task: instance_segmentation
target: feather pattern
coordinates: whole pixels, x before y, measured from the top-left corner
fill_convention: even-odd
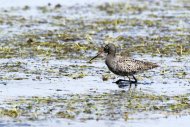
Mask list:
[[[134,74],[142,72],[146,70],[147,70],[158,67],[158,65],[154,63],[142,61],[133,59],[128,57],[124,57],[122,56],[116,55],[116,49],[115,45],[110,43],[105,46],[103,51],[108,54],[107,55],[105,62],[110,71],[111,71],[115,74],[122,76],[127,76],[129,79],[130,83],[137,83],[137,79],[134,76]],[[102,53],[102,51],[97,54],[99,55],[97,55],[90,60],[91,61],[97,57]],[[133,76],[134,81],[131,81],[129,76]],[[117,84],[121,82],[119,81],[126,81],[124,80],[118,79],[120,80],[116,81]]]
[[[158,65],[154,63],[142,61],[133,59],[128,57],[116,56],[110,55],[108,54],[106,58],[106,61],[105,62],[109,69],[114,73],[118,75],[125,76],[131,75],[142,72],[146,70],[152,69],[153,68],[158,67]]]

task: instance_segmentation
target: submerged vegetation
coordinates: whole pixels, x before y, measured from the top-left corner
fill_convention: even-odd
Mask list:
[[[160,84],[169,88],[176,87],[188,86],[190,82],[190,70],[189,65],[190,45],[189,41],[190,37],[189,33],[190,29],[189,16],[190,12],[189,5],[185,6],[185,1],[180,1],[176,4],[169,0],[165,1],[156,1],[135,0],[127,2],[121,2],[105,3],[98,5],[81,5],[65,6],[61,4],[53,5],[50,3],[44,6],[32,7],[28,5],[23,7],[1,8],[0,21],[1,30],[0,31],[0,56],[1,60],[0,65],[1,72],[0,79],[7,82],[7,86],[17,84],[15,90],[25,89],[21,87],[28,84],[27,89],[33,88],[38,81],[39,85],[50,84],[54,87],[57,87],[55,81],[63,87],[57,88],[51,95],[37,96],[16,96],[12,98],[1,101],[0,114],[0,118],[8,117],[19,121],[26,120],[30,121],[53,118],[59,118],[84,121],[87,120],[131,120],[138,119],[138,114],[146,115],[145,119],[151,118],[151,114],[162,114],[162,117],[167,117],[171,115],[189,115],[190,111],[189,91],[184,93],[168,95],[169,90],[165,90],[162,94],[155,94],[155,91],[150,90],[151,86]],[[112,90],[107,88],[108,91],[100,90],[94,86],[101,82],[107,83],[111,86],[110,80],[115,80],[117,77],[109,72],[105,67],[96,63],[92,64],[86,63],[99,49],[107,43],[114,43],[121,52],[121,55],[138,57],[137,59],[149,58],[160,65],[159,69],[151,71],[146,74],[139,74],[138,78],[147,81],[151,81],[150,86],[143,85],[146,89],[137,89],[130,91],[123,89]],[[66,88],[65,84],[73,85],[71,81],[76,81],[74,85],[80,85],[83,89],[83,84],[92,85],[88,92],[92,93],[69,93]],[[2,90],[3,95],[7,90]],[[33,11],[37,12],[34,17]],[[164,89],[163,87],[158,89]]]
[[[189,108],[190,108],[189,99],[189,94],[173,96],[147,94],[141,91],[131,91],[125,92],[127,91],[112,91],[112,93],[105,93],[83,94],[68,94],[57,97],[56,96],[52,97],[42,97],[22,98],[15,100],[9,100],[4,103],[10,108],[1,108],[0,112],[1,116],[7,116],[11,117],[16,118],[24,117],[25,119],[32,120],[40,118],[42,119],[54,117],[58,116],[57,117],[70,119],[89,120],[95,119],[96,120],[117,120],[122,118],[127,121],[129,119],[135,119],[131,117],[130,118],[130,114],[136,114],[140,112],[142,113],[149,112],[153,113],[159,113],[164,115],[161,117],[166,117],[173,114],[177,115],[188,114],[190,113]],[[126,119],[126,114],[129,116]]]
[[[96,51],[99,48],[106,43],[114,43],[123,48],[129,48],[127,52],[152,54],[157,55],[157,54],[169,56],[184,55],[190,55],[190,46],[189,41],[190,37],[188,33],[190,27],[186,20],[188,17],[187,12],[183,12],[179,15],[174,15],[164,14],[165,11],[177,11],[181,9],[185,11],[183,7],[172,5],[172,3],[156,2],[146,2],[136,1],[136,3],[129,2],[125,3],[120,2],[116,3],[107,3],[95,6],[86,7],[80,11],[88,10],[91,14],[95,9],[97,12],[96,16],[106,15],[105,18],[94,18],[93,14],[86,19],[86,15],[79,15],[75,6],[69,8],[64,8],[61,6],[57,7],[49,6],[38,7],[37,10],[39,11],[38,18],[29,18],[28,16],[18,15],[20,16],[11,15],[11,13],[21,11],[24,13],[33,9],[28,6],[24,7],[25,9],[20,8],[12,9],[14,10],[8,9],[0,17],[3,26],[19,28],[20,32],[11,30],[10,34],[16,35],[12,37],[6,36],[8,37],[1,38],[1,49],[0,47],[1,58],[6,58],[30,56],[32,51],[34,56],[50,56],[60,58],[84,58],[88,57],[88,52]],[[76,18],[68,15],[61,15],[68,9],[72,12],[76,12]],[[48,18],[48,20],[40,17],[42,15]],[[159,10],[163,10],[163,12],[159,14]],[[56,13],[56,15],[51,15],[52,13]],[[112,18],[113,15],[117,18]],[[47,29],[42,28],[47,26]],[[163,8],[162,4],[165,4]],[[149,8],[151,4],[152,8]],[[36,27],[40,27],[37,30]],[[104,14],[105,12],[109,14]]]

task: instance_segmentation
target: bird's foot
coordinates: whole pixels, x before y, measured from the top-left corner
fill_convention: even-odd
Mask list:
[[[128,82],[129,84],[129,81],[127,80],[120,79],[118,80],[112,83],[114,83],[119,84]]]
[[[128,84],[136,84],[138,82],[134,81],[132,81],[120,79],[115,82],[112,83],[121,84],[125,84],[123,83]]]
[[[123,87],[130,86],[131,88],[131,84],[135,84],[135,86],[137,86],[137,82],[136,81],[132,81],[120,79],[115,82],[112,83],[116,83],[119,87],[120,88],[125,88]]]

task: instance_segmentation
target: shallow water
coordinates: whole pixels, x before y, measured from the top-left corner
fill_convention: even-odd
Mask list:
[[[0,98],[1,102],[0,111],[0,126],[69,126],[73,127],[77,126],[109,126],[118,127],[128,126],[133,127],[137,126],[144,127],[154,126],[158,127],[169,126],[189,126],[190,84],[190,49],[189,40],[190,22],[188,21],[189,15],[189,4],[185,1],[172,0],[160,1],[141,1],[137,0],[131,1],[111,1],[105,0],[98,2],[93,0],[73,1],[46,1],[42,0],[37,2],[29,1],[24,2],[20,0],[12,1],[0,1],[0,39],[1,43],[0,54],[0,66],[1,70],[0,75]],[[122,77],[119,77],[109,72],[103,60],[105,56],[99,58],[91,63],[86,62],[96,54],[98,49],[108,43],[114,43],[122,55],[130,56],[136,59],[157,63],[160,67],[136,75],[139,82],[137,88],[133,85],[130,90],[128,85],[122,88],[113,82]]]
[[[59,127],[60,125],[65,126],[74,127],[81,126],[86,127],[90,126],[94,127],[98,126],[113,127],[126,127],[124,126],[133,127],[137,127],[135,126],[144,127],[152,127],[152,126],[156,127],[169,126],[178,127],[184,125],[182,126],[186,126],[189,124],[188,119],[189,121],[189,116],[185,116],[177,117],[173,116],[175,117],[166,118],[162,118],[156,119],[158,118],[151,120],[140,120],[134,121],[136,120],[128,121],[126,124],[126,122],[121,120],[117,121],[101,121],[90,120],[85,122],[75,121],[59,119],[51,119],[47,121],[33,122],[27,124],[27,123],[20,124],[14,125],[16,124],[4,124],[7,126],[43,126],[50,126]],[[3,122],[1,125],[4,126]]]

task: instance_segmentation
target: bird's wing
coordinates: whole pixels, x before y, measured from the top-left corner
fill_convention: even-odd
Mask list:
[[[118,57],[117,60],[118,58],[117,62],[118,60],[117,65],[120,72],[121,70],[124,74],[126,72],[130,73],[134,73],[142,71],[151,69],[159,66],[154,63],[142,61],[129,58],[130,57]]]

